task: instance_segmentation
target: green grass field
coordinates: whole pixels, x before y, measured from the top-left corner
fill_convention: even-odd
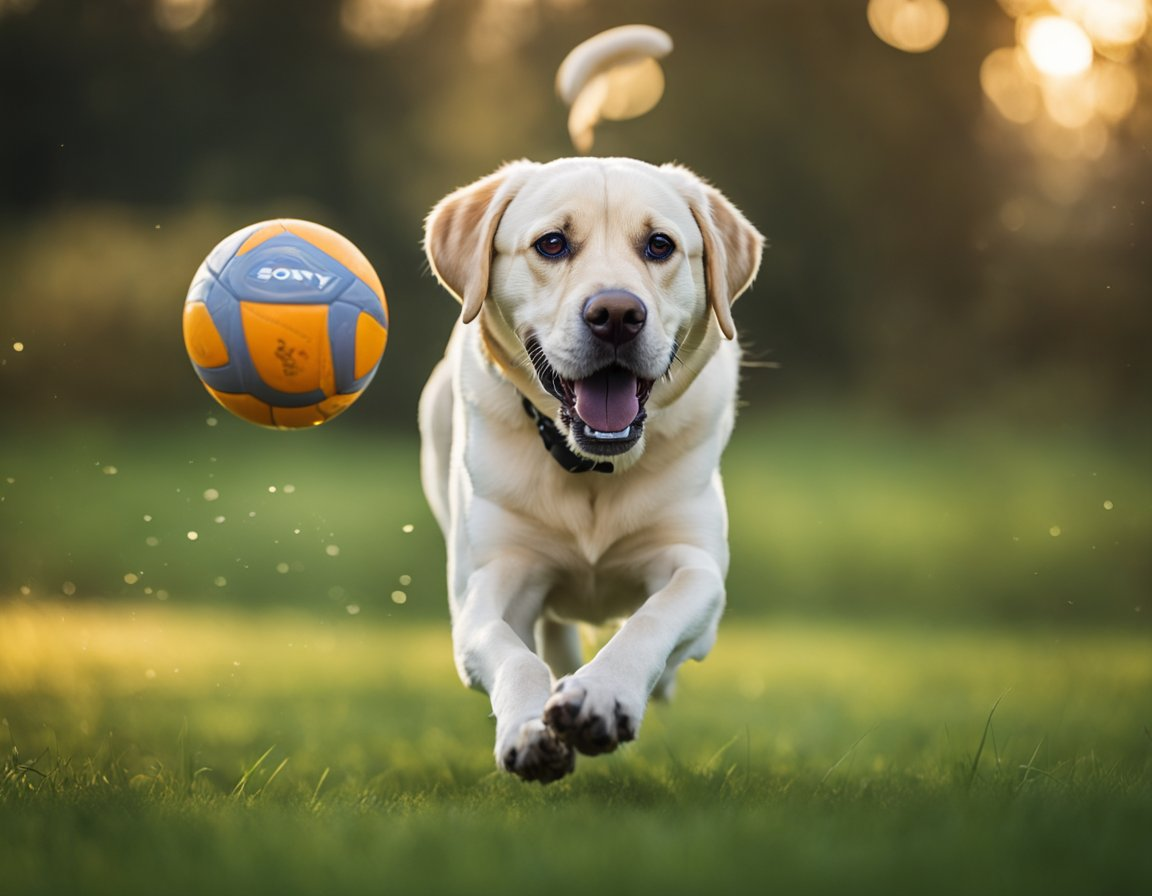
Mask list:
[[[766,612],[929,620],[1018,620],[1149,628],[1152,528],[1151,439],[1147,433],[1038,432],[985,424],[917,429],[827,414],[742,421],[723,462],[731,515],[732,566],[729,576],[729,613],[758,615]],[[221,412],[215,424],[166,428],[133,420],[118,426],[12,430],[0,442],[0,594],[191,603],[218,602],[245,608],[298,607],[319,613],[444,618],[444,545],[420,492],[416,443],[406,434],[339,425],[291,434],[261,430]]]
[[[486,700],[460,687],[453,674],[446,631],[435,624],[204,609],[16,601],[0,610],[0,739],[7,740],[0,784],[0,887],[6,893],[137,893],[586,892],[589,888],[732,892],[1137,893],[1152,876],[1147,840],[1152,818],[1152,650],[1140,634],[753,621],[728,624],[710,660],[686,668],[676,702],[652,707],[637,742],[608,757],[582,758],[573,777],[545,788],[493,772]]]
[[[455,680],[447,633],[442,544],[419,493],[414,443],[340,425],[302,434],[267,433],[229,419],[173,431],[145,425],[11,432],[0,448],[0,894],[526,893],[653,892],[1143,894],[1152,878],[1152,636],[1147,625],[1152,506],[1145,437],[1023,432],[1000,428],[900,430],[828,417],[744,422],[725,461],[732,527],[731,609],[712,657],[685,669],[677,701],[651,709],[637,742],[608,757],[582,758],[573,777],[544,788],[494,772],[487,701]]]

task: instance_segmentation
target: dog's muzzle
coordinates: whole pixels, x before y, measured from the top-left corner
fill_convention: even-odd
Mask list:
[[[646,416],[645,404],[655,381],[641,377],[621,364],[611,363],[582,378],[568,379],[558,374],[548,361],[538,341],[531,336],[524,345],[543,388],[560,402],[559,422],[567,429],[580,452],[592,457],[615,456],[628,451],[640,441]],[[624,336],[628,328],[637,326],[635,321],[627,322],[628,312],[610,310],[606,321],[593,305],[594,296],[586,305],[586,322],[592,308],[595,323],[589,323],[589,327],[599,326],[605,334],[605,341],[621,337],[625,342],[633,338]]]

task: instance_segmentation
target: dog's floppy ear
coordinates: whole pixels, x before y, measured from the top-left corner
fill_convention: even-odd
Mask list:
[[[764,238],[734,205],[716,189],[683,166],[666,164],[665,169],[678,179],[682,191],[687,199],[704,241],[704,263],[707,297],[722,332],[727,339],[735,338],[735,328],[730,306],[751,284],[757,273],[761,260]]]
[[[439,201],[429,214],[425,222],[424,248],[433,273],[441,284],[462,303],[462,322],[469,323],[478,315],[489,288],[489,273],[496,231],[505,209],[514,196],[525,172],[533,163],[522,161],[506,164],[492,174],[470,185],[460,188]]]

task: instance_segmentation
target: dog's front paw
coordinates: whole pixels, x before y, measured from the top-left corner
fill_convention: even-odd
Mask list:
[[[621,743],[635,739],[641,713],[627,710],[613,690],[599,687],[592,682],[581,681],[579,676],[562,678],[557,684],[544,710],[544,722],[558,739],[587,755],[596,755],[614,751]]]
[[[575,769],[576,753],[562,741],[537,718],[524,723],[509,739],[511,743],[497,744],[497,762],[501,769],[515,774],[525,780],[551,783],[569,774]]]

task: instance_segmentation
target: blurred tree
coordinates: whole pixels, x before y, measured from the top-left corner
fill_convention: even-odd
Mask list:
[[[348,234],[375,261],[389,294],[395,329],[379,380],[351,419],[412,421],[419,385],[438,354],[456,309],[426,274],[419,247],[421,217],[439,195],[510,158],[568,155],[564,111],[551,92],[555,67],[572,45],[600,29],[632,20],[656,23],[674,35],[665,100],[644,119],[603,127],[596,151],[687,163],[726,191],[768,235],[771,245],[759,282],[736,310],[753,358],[781,363],[780,371],[750,373],[745,393],[753,407],[832,400],[923,418],[973,410],[1048,419],[1147,418],[1150,378],[1147,357],[1151,169],[1145,151],[1152,126],[1151,83],[1144,64],[1137,106],[1099,158],[1038,154],[1028,132],[993,115],[980,90],[980,65],[990,51],[1011,42],[1013,24],[996,4],[953,6],[950,28],[940,47],[924,55],[900,53],[874,37],[860,7],[831,0],[699,4],[693,0],[643,0],[627,7],[590,0],[343,0],[26,0],[0,4],[0,97],[5,136],[0,145],[0,397],[22,413],[183,412],[207,404],[184,359],[178,320],[184,289],[201,258],[221,236],[255,219],[277,215],[313,217]],[[1147,38],[1135,52],[1147,61]]]

